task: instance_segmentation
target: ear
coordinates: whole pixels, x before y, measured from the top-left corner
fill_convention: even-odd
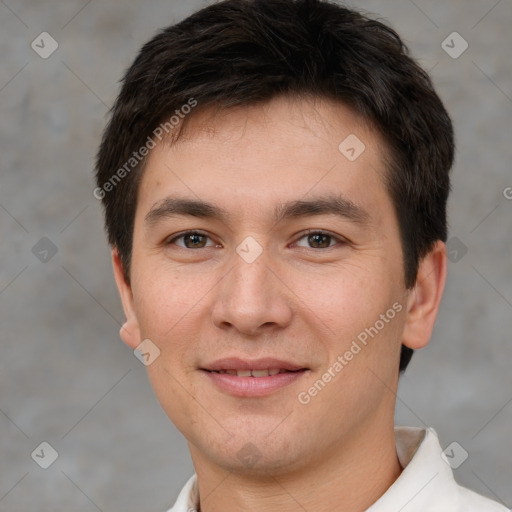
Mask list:
[[[446,246],[440,239],[434,247],[420,262],[415,286],[409,292],[405,325],[402,340],[402,344],[412,349],[421,349],[427,345],[431,337],[445,285],[446,277]]]
[[[119,291],[126,320],[120,331],[121,339],[130,347],[134,349],[141,343],[141,338],[139,324],[135,312],[133,301],[133,296],[130,284],[128,284],[125,278],[124,269],[118,249],[114,248],[112,251],[112,257],[114,276]]]

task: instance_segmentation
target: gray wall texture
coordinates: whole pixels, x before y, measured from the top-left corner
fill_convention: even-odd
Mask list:
[[[143,366],[117,336],[123,317],[112,275],[109,250],[103,232],[100,204],[93,196],[93,161],[108,109],[118,92],[118,81],[140,46],[160,28],[176,22],[206,3],[198,0],[71,1],[0,0],[0,142],[0,261],[0,511],[162,511],[172,504],[180,488],[193,471],[185,441],[164,414],[152,392]],[[449,209],[450,231],[448,281],[431,345],[417,353],[401,383],[397,398],[397,424],[433,426],[438,432],[444,447],[456,440],[470,456],[455,472],[459,482],[512,507],[512,322],[512,58],[512,4],[510,0],[366,0],[350,3],[391,24],[401,34],[413,54],[430,73],[455,123],[458,150]]]

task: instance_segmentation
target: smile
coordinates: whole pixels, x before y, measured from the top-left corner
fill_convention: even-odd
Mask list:
[[[232,369],[228,370],[224,370],[214,371],[214,373],[225,374],[231,375],[239,377],[254,377],[258,378],[272,376],[282,373],[290,372],[290,370],[275,368],[270,368],[268,369],[264,369],[258,370],[254,369],[250,370],[234,370]]]
[[[251,398],[264,397],[281,391],[303,378],[305,374],[309,373],[308,369],[292,370],[273,368],[268,369],[248,370],[237,370],[233,369],[225,370],[201,370],[201,372],[208,380],[207,385],[213,385],[213,388],[231,396],[242,398]]]

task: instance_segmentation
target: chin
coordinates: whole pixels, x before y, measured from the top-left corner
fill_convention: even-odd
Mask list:
[[[269,476],[277,477],[282,474],[288,474],[292,471],[301,469],[306,463],[306,457],[304,451],[304,443],[296,443],[302,447],[300,452],[289,444],[290,435],[283,432],[279,438],[276,434],[267,434],[273,430],[269,428],[263,432],[242,434],[238,432],[236,436],[226,439],[218,440],[218,444],[210,443],[199,446],[200,451],[216,464],[228,471],[257,478],[261,477],[267,480]]]

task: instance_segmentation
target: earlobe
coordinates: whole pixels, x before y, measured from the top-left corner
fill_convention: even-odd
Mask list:
[[[126,320],[120,330],[120,336],[124,343],[134,349],[140,344],[141,340],[140,329],[137,318],[135,313],[133,297],[131,286],[126,282],[122,261],[117,248],[112,249],[112,259],[114,275],[119,292]]]
[[[412,349],[419,349],[425,347],[430,340],[441,301],[446,279],[446,246],[442,241],[438,241],[430,252],[420,262],[415,286],[409,293],[407,313],[402,340],[402,344]]]
[[[138,324],[129,320],[124,323],[120,329],[119,333],[121,338],[125,344],[134,349],[140,344],[141,340],[140,332],[138,328]]]

